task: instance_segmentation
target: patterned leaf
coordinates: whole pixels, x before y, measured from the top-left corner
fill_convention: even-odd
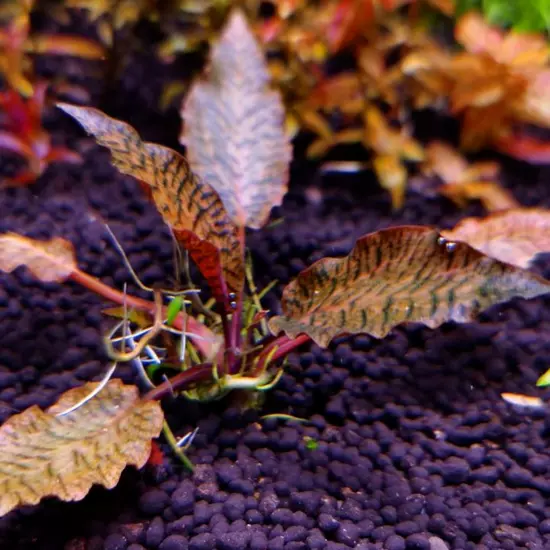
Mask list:
[[[43,282],[61,282],[66,280],[77,266],[74,249],[71,243],[61,238],[54,238],[48,241],[40,241],[32,239],[13,233],[0,234],[0,270],[8,273],[20,266],[26,266],[36,278]]]
[[[56,496],[65,501],[80,500],[87,494],[93,484],[100,484],[110,489],[116,485],[124,468],[130,464],[140,468],[146,463],[151,451],[151,440],[159,435],[163,421],[163,414],[159,402],[139,400],[137,387],[125,385],[119,380],[112,380],[97,395],[75,410],[64,415],[56,416],[78,403],[92,392],[99,383],[88,383],[65,393],[57,403],[44,412],[36,405],[12,417],[0,427],[0,515],[4,515],[17,506],[38,503],[43,497]]]
[[[259,229],[267,222],[272,207],[280,204],[287,188],[288,168],[291,158],[291,147],[284,128],[285,112],[279,93],[268,88],[270,76],[263,53],[240,10],[234,10],[231,15],[218,43],[213,46],[208,75],[193,85],[185,102],[182,113],[185,123],[180,141],[186,145],[188,158],[193,169],[218,192],[229,214],[237,225]]]
[[[363,332],[382,339],[394,326],[406,321],[419,322],[434,328],[449,320],[464,322],[471,320],[477,313],[493,304],[518,296],[529,298],[550,292],[550,283],[536,275],[489,258],[465,244],[446,241],[434,228],[418,226],[403,226],[388,229],[367,235],[358,240],[350,255],[344,258],[327,258],[320,260],[304,271],[284,289],[282,303],[284,315],[271,318],[270,327],[273,333],[283,331],[292,338],[304,332],[321,346],[326,346],[336,335]]]
[[[550,210],[535,208],[517,208],[512,210],[496,213],[481,219],[477,218],[468,218],[462,221],[451,230],[442,231],[442,235],[447,239],[465,242],[481,252],[498,260],[523,268],[529,267],[537,254],[550,251]]]
[[[142,141],[136,131],[128,124],[109,117],[97,109],[76,106],[60,103],[59,107],[72,116],[84,127],[87,132],[93,134],[98,143],[108,148],[112,155],[111,163],[123,173],[134,177],[148,185],[153,199],[165,222],[172,228],[177,239],[186,248],[208,282],[216,299],[227,305],[226,284],[232,292],[240,292],[244,279],[244,268],[240,229],[232,223],[218,195],[211,186],[199,179],[191,170],[185,158],[173,150],[163,146]]]

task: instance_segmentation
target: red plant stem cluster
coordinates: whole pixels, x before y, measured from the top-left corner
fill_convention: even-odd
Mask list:
[[[237,374],[241,367],[241,327],[243,303],[241,294],[238,298],[233,316],[222,315],[224,330],[225,346],[217,355],[214,363],[206,362],[188,369],[169,379],[146,394],[145,399],[160,399],[175,391],[213,378],[213,365],[217,366],[219,376]],[[70,274],[70,279],[112,302],[155,314],[155,303],[141,298],[125,294],[107,285],[96,278],[77,268]],[[285,335],[270,340],[260,353],[256,364],[249,376],[258,377],[262,375],[270,364],[279,360],[298,347],[310,340],[307,335],[303,334],[293,339]],[[212,357],[212,350],[215,343],[215,335],[204,325],[192,317],[179,313],[173,322],[174,328],[188,331],[194,345],[203,357]]]
[[[125,303],[130,307],[140,310],[149,312],[155,314],[155,303],[133,296],[125,294],[105,284],[98,279],[76,268],[71,274],[70,278],[75,282],[85,287],[108,300],[121,305]],[[185,328],[198,351],[205,357],[210,357],[213,344],[215,343],[215,337],[207,327],[190,316],[184,317],[180,312],[173,322],[174,328],[181,330]]]

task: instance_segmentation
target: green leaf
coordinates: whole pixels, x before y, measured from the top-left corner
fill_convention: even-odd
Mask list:
[[[540,376],[536,383],[536,386],[541,387],[545,387],[549,385],[550,385],[550,369]]]
[[[546,0],[457,0],[455,13],[456,17],[460,17],[465,13],[474,10],[482,12],[490,24],[498,25],[507,28],[512,28],[518,32],[547,32],[550,26],[550,2]]]
[[[169,327],[172,325],[179,312],[182,310],[183,300],[182,296],[175,296],[171,301],[167,308],[167,317],[166,323]]]

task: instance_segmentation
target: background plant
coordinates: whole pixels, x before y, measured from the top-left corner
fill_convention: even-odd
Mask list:
[[[34,0],[26,0],[21,2],[8,2],[3,5],[0,14],[0,73],[4,88],[0,93],[0,148],[15,154],[24,160],[25,166],[13,177],[3,179],[2,186],[18,186],[33,183],[42,175],[51,163],[58,162],[80,163],[81,159],[78,154],[63,147],[54,146],[48,131],[43,126],[42,121],[48,102],[48,91],[62,93],[68,96],[87,97],[87,92],[65,79],[59,79],[54,82],[47,82],[35,75],[34,60],[37,55],[75,56],[84,59],[97,61],[104,57],[106,51],[98,42],[86,37],[66,34],[55,34],[32,32],[31,15],[38,6]]]

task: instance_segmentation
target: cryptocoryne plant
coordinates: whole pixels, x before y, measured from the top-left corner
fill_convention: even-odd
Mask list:
[[[235,11],[213,50],[208,73],[194,84],[185,106],[185,139],[189,160],[164,146],[143,142],[132,127],[95,109],[59,103],[61,109],[76,119],[101,145],[109,149],[112,163],[122,172],[139,180],[174,235],[183,269],[188,255],[210,288],[211,297],[206,303],[187,281],[174,289],[148,288],[136,280],[152,297],[150,301],[115,290],[77,268],[75,248],[61,237],[42,242],[12,233],[0,235],[0,269],[9,272],[23,265],[41,281],[75,281],[122,307],[116,314],[123,318],[106,337],[107,349],[114,362],[101,382],[91,382],[67,392],[45,412],[34,406],[12,417],[0,429],[0,515],[22,504],[34,504],[48,495],[71,501],[83,498],[94,483],[113,488],[126,464],[142,467],[151,453],[152,441],[162,430],[176,453],[189,465],[182,448],[192,437],[176,439],[164,420],[160,399],[175,395],[203,401],[221,398],[232,390],[247,390],[251,395],[270,389],[281,376],[285,356],[310,340],[327,347],[338,335],[365,333],[381,339],[402,322],[419,322],[434,328],[447,321],[467,322],[486,307],[517,297],[530,298],[550,292],[550,282],[524,269],[537,252],[549,249],[550,216],[544,210],[517,210],[486,220],[471,221],[445,233],[426,226],[403,226],[386,229],[361,237],[347,257],[321,259],[303,271],[284,289],[281,315],[271,316],[263,309],[253,281],[245,244],[245,228],[260,229],[268,222],[271,209],[280,204],[286,191],[291,150],[283,129],[284,113],[279,95],[271,89],[263,56],[241,13]],[[111,377],[120,361],[133,361],[142,380],[145,392]],[[159,370],[165,375],[157,386],[153,381]],[[518,217],[512,225],[506,216]]]

